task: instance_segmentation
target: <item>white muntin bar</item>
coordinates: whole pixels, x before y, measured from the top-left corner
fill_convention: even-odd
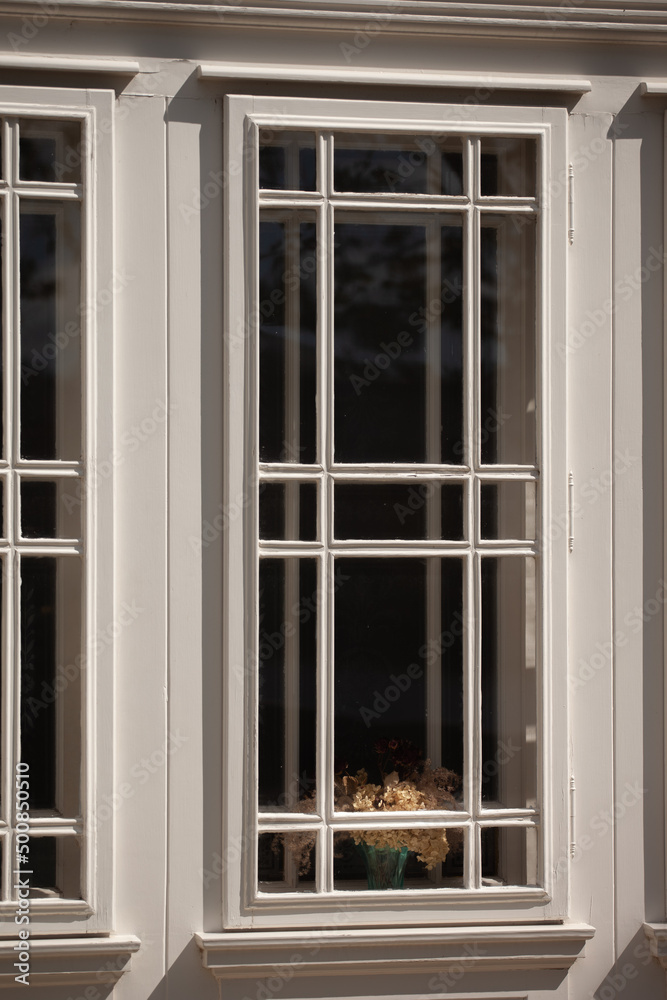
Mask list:
[[[321,282],[319,298],[322,307],[318,333],[320,348],[320,371],[319,394],[321,411],[319,416],[320,450],[318,457],[323,464],[327,477],[333,463],[334,450],[334,212],[330,200],[333,189],[333,133],[324,133],[319,137],[318,154],[318,178],[320,190],[328,201],[321,214],[321,245],[326,248],[324,255],[320,255],[319,277]],[[317,755],[322,774],[322,795],[318,804],[326,819],[331,815],[334,800],[335,710],[335,663],[334,630],[335,596],[334,592],[335,566],[333,555],[329,553],[323,562],[325,599],[321,608],[323,662],[321,666],[321,715],[319,720]],[[333,892],[333,835],[330,829],[324,829],[318,839],[317,862],[318,889],[326,893]],[[321,537],[326,541],[333,537],[333,498],[329,482],[325,481],[320,488],[321,518]]]

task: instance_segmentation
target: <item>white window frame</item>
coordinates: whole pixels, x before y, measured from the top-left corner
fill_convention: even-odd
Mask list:
[[[41,88],[0,87],[0,116],[30,118],[49,124],[61,120],[81,122],[81,185],[57,184],[59,190],[71,189],[72,197],[82,193],[81,238],[81,307],[82,462],[39,462],[40,470],[50,467],[80,481],[83,578],[83,638],[80,666],[82,718],[81,747],[81,811],[73,827],[58,818],[34,817],[29,826],[43,836],[68,830],[75,833],[81,846],[81,899],[37,898],[30,900],[30,935],[88,935],[112,930],[113,788],[113,700],[114,652],[111,634],[114,622],[113,527],[113,293],[114,271],[113,234],[113,136],[115,101],[112,91]],[[3,678],[2,732],[12,732],[12,752],[2,762],[2,829],[7,830],[8,814],[14,810],[14,774],[21,747],[12,721],[19,710],[14,678],[19,676],[20,661],[13,621],[3,629],[4,655],[11,666]],[[16,349],[18,330],[9,329],[9,301],[5,294],[3,351],[20,375],[20,355]],[[16,900],[0,902],[0,938],[16,937]],[[18,263],[5,254],[5,289],[16,296]],[[5,882],[13,884],[13,850],[9,844],[5,852]],[[14,421],[6,408],[5,423],[8,433],[15,433]],[[91,948],[63,948],[73,955],[95,950],[90,938]],[[50,552],[48,544],[31,544],[31,552]],[[18,539],[18,510],[7,510],[7,517],[13,517]],[[137,942],[124,943],[124,951],[133,951]],[[2,617],[7,621],[6,597]],[[119,950],[114,941],[108,951]],[[5,392],[6,407],[11,397]]]
[[[245,515],[229,523],[224,560],[224,608],[223,845],[245,845],[240,857],[226,865],[222,889],[222,925],[225,929],[339,926],[342,912],[347,926],[547,921],[566,920],[568,862],[566,673],[567,669],[567,480],[565,438],[565,352],[567,213],[566,111],[547,108],[514,108],[230,96],[225,99],[226,170],[229,184],[225,224],[225,301],[226,400],[224,437],[225,509],[237,509],[241,499]],[[506,886],[471,889],[404,890],[377,894],[360,891],[323,895],[299,893],[254,897],[257,834],[254,789],[244,775],[242,763],[251,759],[257,729],[249,714],[253,701],[251,641],[244,623],[254,620],[257,507],[252,477],[257,462],[248,428],[253,426],[258,403],[258,387],[252,373],[258,221],[258,167],[255,152],[260,127],[435,135],[516,135],[536,137],[542,151],[538,159],[539,210],[541,238],[538,267],[538,324],[541,328],[537,357],[541,418],[538,428],[538,462],[542,464],[540,519],[536,539],[542,539],[541,656],[538,715],[542,738],[538,779],[541,838],[539,888]],[[363,826],[365,814],[354,814],[354,825]]]

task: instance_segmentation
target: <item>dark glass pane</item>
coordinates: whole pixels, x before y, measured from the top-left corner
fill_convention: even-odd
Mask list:
[[[480,441],[482,462],[486,464],[507,464],[534,465],[536,458],[536,384],[535,236],[534,221],[530,216],[486,217],[481,230],[481,390]]]
[[[375,745],[379,738],[410,742],[423,753],[425,742],[426,687],[423,666],[419,661],[419,651],[425,643],[426,562],[420,559],[343,558],[336,560],[337,577],[341,582],[335,596],[335,755],[339,762],[338,769],[353,774],[365,767],[371,782],[380,780],[380,763]],[[409,674],[407,668],[415,663]]]
[[[512,539],[517,540],[534,539],[536,523],[536,482],[507,481],[495,483],[482,483],[480,487],[481,511],[481,538],[486,539]]]
[[[313,463],[316,455],[316,424],[315,409],[316,385],[317,271],[316,225],[309,223],[289,225],[279,222],[264,221],[260,225],[260,461]]]
[[[533,808],[537,800],[537,774],[536,579],[534,559],[518,557],[486,557],[482,559],[482,782],[482,800],[509,808]]]
[[[463,672],[462,561],[454,558],[363,558],[336,559],[335,634],[335,753],[338,778],[336,809],[360,809],[339,793],[343,777],[365,769],[370,783],[382,784],[383,775],[396,771],[400,779],[412,782],[420,795],[435,785],[439,790],[434,800],[428,791],[422,801],[424,808],[455,809],[460,789],[463,761]]]
[[[267,892],[315,891],[316,855],[317,833],[309,831],[289,833],[261,833],[258,839],[258,879],[260,891]]]
[[[259,181],[261,189],[312,191],[316,189],[316,157],[314,133],[301,133],[280,132],[271,134],[260,133],[259,160]]]
[[[276,146],[260,146],[259,153],[259,185],[261,189],[285,189],[285,148]]]
[[[19,175],[21,180],[46,183],[60,182],[69,183],[80,183],[82,155],[79,124],[75,122],[62,122],[31,120],[20,120],[19,157]]]
[[[426,232],[424,226],[337,222],[335,229],[335,297],[334,301],[335,399],[335,459],[339,462],[420,462],[425,456],[426,339],[419,311],[426,304]]]
[[[81,899],[81,849],[75,837],[31,837],[29,841],[29,860],[32,873],[26,876],[30,881],[30,898],[53,897],[71,899]]]
[[[425,483],[338,483],[335,488],[334,509],[334,535],[341,539],[411,539],[444,538],[458,541],[463,536],[463,486],[459,484],[443,484],[430,481]],[[429,531],[430,509],[439,512],[436,531]]]
[[[80,283],[80,206],[76,203],[43,203],[23,202],[20,224],[21,259],[20,264],[21,410],[21,454],[23,458],[77,460],[81,458]]]
[[[81,530],[81,507],[80,498],[76,493],[76,488],[79,484],[79,480],[60,478],[52,481],[28,479],[21,479],[21,533],[24,538],[52,538],[79,539]]]
[[[459,196],[463,194],[463,157],[461,152],[444,152],[442,156],[441,175],[442,194],[449,196]]]
[[[443,226],[441,232],[441,303],[441,462],[457,464],[462,462],[464,454],[463,439],[463,316],[464,312],[463,231],[462,226]]]
[[[424,649],[420,650],[426,671],[438,671],[441,681],[440,747],[428,750],[433,764],[442,764],[461,778],[461,783],[457,783],[453,793],[456,800],[460,802],[462,795],[462,781],[464,773],[464,643],[463,593],[464,589],[463,560],[444,558],[439,561],[441,565],[440,580],[440,623],[434,630],[437,634],[429,638]],[[431,699],[427,703],[427,720],[431,717]]]
[[[47,809],[68,817],[78,816],[81,733],[80,675],[82,630],[81,609],[81,563],[77,557],[25,557],[21,559],[20,639],[21,643],[21,760],[30,766],[30,805],[32,809]],[[57,734],[67,732],[67,739],[59,739]]]
[[[536,187],[536,142],[532,139],[509,137],[482,137],[481,142],[481,196],[524,197],[531,197],[535,195]]]
[[[445,143],[439,142],[428,136],[407,136],[338,134],[334,141],[334,189],[343,192],[366,193],[429,194],[460,195],[463,191],[463,158],[460,138],[455,138]]]
[[[259,807],[269,811],[312,811],[315,785],[316,668],[317,660],[317,601],[318,580],[316,559],[261,559],[259,585],[259,634],[258,657],[259,683]]]
[[[288,482],[265,482],[260,485],[259,496],[259,512],[260,538],[268,540],[291,540],[314,541],[317,536],[317,485],[313,483]]]
[[[536,828],[506,827],[481,829],[482,868],[483,885],[515,885],[522,886],[538,884],[538,841]]]

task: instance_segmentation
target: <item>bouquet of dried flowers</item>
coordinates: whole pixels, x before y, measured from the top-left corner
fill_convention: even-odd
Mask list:
[[[362,769],[354,776],[340,772],[335,778],[336,808],[342,811],[415,811],[457,808],[454,792],[460,783],[459,775],[444,767],[432,768],[429,760],[422,760],[417,748],[408,740],[382,739],[375,744],[382,784],[369,783],[366,769]],[[392,830],[377,829],[351,832],[355,844],[365,844],[380,848],[409,848],[428,869],[445,860],[450,849],[445,829],[414,829]]]
[[[338,811],[368,812],[373,811],[414,811],[458,808],[453,794],[460,784],[460,776],[445,767],[432,768],[430,760],[423,760],[417,748],[409,740],[381,739],[374,744],[381,784],[369,782],[367,771],[363,768],[353,775],[348,773],[346,760],[335,764],[334,790],[335,806]],[[425,828],[396,830],[376,829],[337,834],[337,840],[351,837],[356,845],[364,844],[380,848],[409,848],[429,870],[447,857],[450,847],[446,830]],[[276,834],[274,850],[279,852],[281,843],[288,850],[302,876],[307,874],[311,864],[311,853],[316,841],[314,832]],[[300,801],[300,811],[315,812],[315,793],[310,793]]]

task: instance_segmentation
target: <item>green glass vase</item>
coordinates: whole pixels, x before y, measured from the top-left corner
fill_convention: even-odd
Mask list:
[[[364,860],[367,874],[368,888],[374,890],[403,889],[404,885],[405,870],[408,856],[408,848],[376,847],[363,842],[357,845]]]

